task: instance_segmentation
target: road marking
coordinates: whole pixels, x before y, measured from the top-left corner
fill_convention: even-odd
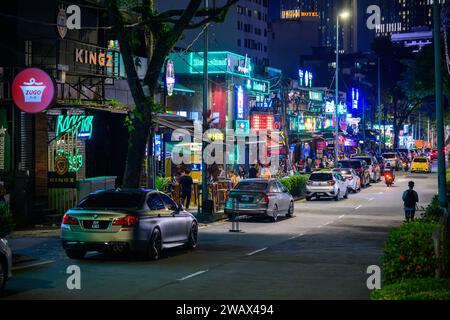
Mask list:
[[[263,251],[269,248],[267,247],[257,250],[254,251],[246,254],[247,256],[251,256],[255,254]]]
[[[356,207],[355,210],[357,210],[363,206],[361,205],[360,205]]]
[[[338,217],[338,219],[342,219],[345,215],[342,215]]]
[[[56,262],[53,260],[50,260],[46,261],[38,262],[21,266],[14,267],[13,266],[12,271],[15,271],[30,268],[44,265]]]
[[[295,239],[300,237],[304,235],[303,234],[300,234],[293,236],[288,239]]]
[[[385,192],[378,192],[379,195],[380,193],[380,195],[384,193]]]
[[[373,198],[369,198],[369,201],[373,201],[375,199]]]
[[[192,274],[179,279],[176,280],[178,281],[183,281],[196,276],[200,275],[209,271],[208,269],[206,270],[199,271],[197,272]]]

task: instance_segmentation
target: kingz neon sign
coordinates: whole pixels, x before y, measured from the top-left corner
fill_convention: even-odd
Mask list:
[[[80,138],[86,139],[90,139],[92,134],[93,125],[92,123],[94,116],[90,115],[60,115],[58,117],[56,129],[56,135],[57,137],[64,133],[73,132]]]

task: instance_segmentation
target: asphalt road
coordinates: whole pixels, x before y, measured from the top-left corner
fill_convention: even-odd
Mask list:
[[[159,261],[145,261],[131,257],[111,257],[91,253],[85,261],[68,260],[57,237],[22,237],[9,239],[14,252],[40,257],[44,264],[15,271],[14,276],[7,285],[4,299],[326,299],[368,299],[370,293],[366,286],[367,275],[366,270],[369,265],[381,265],[380,259],[389,228],[400,225],[403,219],[401,196],[409,180],[415,180],[420,199],[420,205],[426,206],[437,191],[437,174],[405,176],[398,172],[395,187],[387,188],[384,183],[375,184],[357,194],[351,194],[348,199],[337,202],[325,200],[295,203],[295,218],[281,219],[277,223],[248,219],[241,222],[242,233],[230,233],[231,222],[216,222],[200,229],[198,248],[194,251],[175,249],[168,251],[165,258]],[[69,290],[66,285],[67,267],[75,264],[81,268],[81,290]]]

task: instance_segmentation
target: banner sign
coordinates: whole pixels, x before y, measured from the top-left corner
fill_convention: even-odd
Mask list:
[[[65,174],[61,175],[60,175],[56,172],[48,172],[48,187],[51,188],[76,188],[76,173],[74,172],[66,172]]]

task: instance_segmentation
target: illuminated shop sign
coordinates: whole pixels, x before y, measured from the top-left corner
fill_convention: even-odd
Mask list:
[[[76,48],[75,51],[75,62],[82,64],[85,64],[113,68],[113,55],[109,53],[101,51],[94,51],[86,49],[82,49]]]
[[[172,60],[168,60],[166,66],[166,74],[165,79],[167,94],[168,96],[172,96],[173,94],[174,87],[175,83],[175,75],[173,62]]]
[[[251,91],[265,93],[265,94],[269,94],[270,92],[270,83],[267,81],[252,79],[248,79],[247,82],[247,86],[246,84],[247,89]]]
[[[334,128],[335,121],[333,119],[327,118],[299,115],[301,116],[291,117],[290,120],[290,124],[289,129],[292,131],[299,131],[297,132],[306,131],[313,132],[323,130],[328,130]]]
[[[56,91],[53,79],[43,70],[35,68],[29,68],[20,72],[15,78],[12,85],[12,98],[17,107],[20,108],[23,112],[30,113],[37,113],[42,111],[49,107],[54,102]]]
[[[223,74],[227,73],[241,76],[250,77],[253,68],[251,63],[251,59],[247,56],[243,56],[224,51],[222,52],[208,52],[208,74]],[[190,52],[187,59],[189,67],[187,71],[192,74],[199,74],[203,73],[204,58],[202,52]],[[180,70],[183,70],[183,63],[186,64],[183,60],[179,66]],[[179,60],[175,55],[170,55],[171,58]]]
[[[325,106],[325,113],[335,113],[335,105],[334,101],[326,101]],[[347,105],[344,103],[340,103],[339,106],[339,114],[346,114],[347,112]]]
[[[90,139],[92,135],[93,125],[93,121],[94,115],[59,115],[57,119],[56,134],[57,137],[65,133],[72,132],[79,138]]]
[[[250,132],[250,124],[248,120],[236,120],[235,123],[235,134],[238,135],[248,135]]]
[[[274,119],[273,115],[263,114],[253,114],[251,117],[251,128],[257,130],[273,130],[274,124]]]
[[[291,10],[282,10],[281,13],[281,19],[285,19],[287,20],[294,19],[298,19],[302,17],[319,17],[319,13],[314,11],[302,11],[299,9],[295,9]]]
[[[238,86],[237,89],[236,99],[237,111],[237,119],[244,119],[244,94],[242,86]]]
[[[352,109],[358,109],[359,97],[359,89],[352,88]]]
[[[299,73],[299,86],[302,87],[312,87],[313,75],[311,71],[305,70],[301,70],[300,68],[298,75]]]
[[[211,141],[224,141],[225,139],[224,133],[223,133],[219,131],[214,130],[213,132],[208,132],[207,134],[207,138]]]
[[[323,101],[323,93],[318,91],[311,91],[313,90],[309,91],[309,99],[315,101]]]

